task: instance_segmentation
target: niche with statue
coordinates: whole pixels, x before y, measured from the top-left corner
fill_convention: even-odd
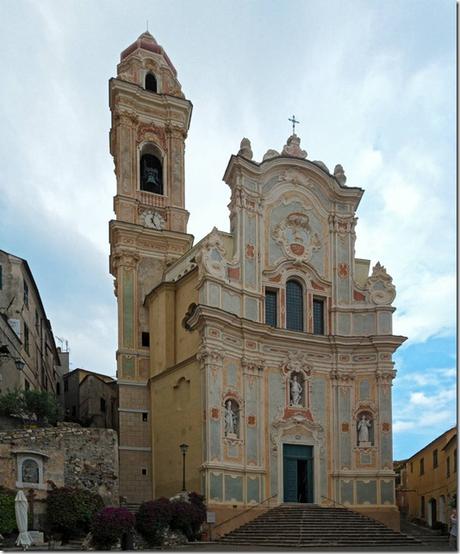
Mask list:
[[[240,438],[240,410],[238,402],[235,399],[227,398],[224,403],[224,431],[225,437],[232,438]]]
[[[359,447],[366,448],[373,446],[374,442],[374,422],[373,417],[371,413],[366,411],[360,411],[357,416],[356,426],[357,434],[357,443]]]

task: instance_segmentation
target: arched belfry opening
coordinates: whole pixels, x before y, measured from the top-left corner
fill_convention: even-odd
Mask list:
[[[145,77],[145,90],[146,90],[157,93],[157,81],[155,76],[151,73],[147,73]]]
[[[162,156],[158,149],[153,144],[145,144],[141,151],[140,162],[140,190],[162,195],[164,194],[163,179],[163,171]]]

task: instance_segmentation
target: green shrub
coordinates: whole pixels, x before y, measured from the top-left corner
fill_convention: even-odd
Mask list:
[[[7,489],[3,487],[0,487],[0,534],[7,534],[11,533],[17,529],[15,514],[15,496],[14,491]]]
[[[97,512],[103,508],[103,502],[100,496],[85,489],[74,487],[66,487],[58,488],[56,487],[49,491],[46,499],[48,527],[52,533],[61,533],[64,541],[74,537],[77,538],[89,531],[91,522]]]
[[[109,550],[116,544],[118,540],[122,540],[123,534],[133,532],[135,521],[134,515],[125,508],[109,507],[105,507],[95,515],[94,519],[91,525],[92,541],[92,545],[98,550]]]

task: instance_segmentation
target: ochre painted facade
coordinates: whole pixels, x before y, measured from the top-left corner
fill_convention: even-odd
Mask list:
[[[408,518],[420,520],[431,527],[436,527],[440,523],[447,526],[453,508],[457,505],[457,428],[451,428],[404,462],[400,462],[401,481],[398,491],[400,509],[406,514]]]
[[[120,489],[130,504],[160,496],[172,496],[181,489],[182,461],[179,445],[187,442],[186,487],[203,493],[218,522],[259,503],[297,501],[327,505],[338,502],[398,527],[392,460],[391,386],[396,373],[391,355],[406,338],[392,334],[395,288],[385,268],[378,262],[369,276],[369,261],[355,258],[356,211],[364,190],[347,186],[343,168],[338,164],[331,173],[323,162],[308,160],[296,134],[291,135],[280,153],[269,149],[260,162],[254,161],[249,140],[244,138],[238,153],[231,156],[223,179],[231,190],[229,234],[215,228],[196,245],[186,231],[187,215],[184,205],[184,142],[190,121],[191,105],[184,97],[172,63],[150,34],[145,33],[123,53],[117,76],[110,84],[110,105],[112,112],[111,147],[117,174],[116,219],[110,223],[111,263],[119,309],[118,377],[120,386]]]

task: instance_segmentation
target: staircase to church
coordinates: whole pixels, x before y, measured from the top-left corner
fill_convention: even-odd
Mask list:
[[[422,544],[421,541],[390,529],[383,524],[365,516],[344,508],[334,507],[321,507],[316,505],[298,504],[293,505],[283,504],[268,511],[251,521],[220,538],[217,543],[236,547],[253,546],[280,547],[357,547],[382,548],[415,547]]]

